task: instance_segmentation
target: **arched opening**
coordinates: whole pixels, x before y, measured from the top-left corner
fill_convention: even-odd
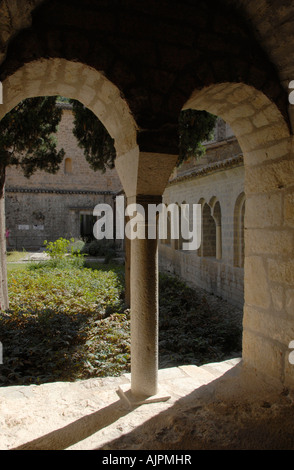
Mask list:
[[[210,202],[210,206],[212,207],[212,216],[215,222],[216,232],[216,242],[215,256],[218,261],[222,258],[222,218],[221,211],[220,202],[216,200],[215,196]]]
[[[39,96],[62,96],[79,101],[96,115],[105,127],[115,142],[117,157],[137,148],[137,127],[126,102],[121,96],[120,91],[104,75],[93,68],[82,63],[69,61],[65,59],[53,58],[49,59],[41,59],[27,63],[3,81],[3,104],[0,109],[0,119],[20,102],[27,98]]]
[[[289,338],[284,325],[283,330],[275,322],[276,312],[272,297],[273,289],[278,289],[277,283],[285,281],[276,274],[283,271],[289,263],[284,255],[273,261],[274,249],[270,241],[274,238],[275,230],[283,228],[286,233],[289,227],[288,222],[283,224],[284,204],[284,195],[293,180],[293,174],[289,127],[278,109],[265,95],[254,88],[240,83],[221,83],[195,91],[184,107],[208,111],[224,119],[234,131],[243,152],[246,177],[244,191],[246,198],[245,228],[244,293],[245,300],[243,324],[243,362],[245,366],[254,366],[261,375],[269,375],[273,380],[278,379],[276,371],[280,374],[287,369],[288,380],[293,380],[293,370],[291,373],[284,362]],[[279,359],[273,357],[272,343],[279,329],[279,344],[275,346],[281,351]],[[271,328],[262,319],[266,311],[277,327]],[[240,215],[242,218],[245,206],[241,206]],[[279,291],[281,296],[285,285]]]
[[[203,257],[216,257],[216,226],[215,221],[211,214],[211,208],[206,202],[203,207],[202,217],[203,231],[202,246],[203,244]]]
[[[117,88],[100,73],[82,64],[71,62],[61,59],[41,59],[41,60],[27,64],[12,75],[3,82],[4,98],[0,111],[1,119],[19,103],[28,98],[47,96],[62,96],[80,101],[84,106],[92,110],[97,117],[105,126],[114,139],[117,157],[123,156],[130,153],[134,155],[138,155],[138,148],[136,140],[136,124],[130,113],[127,105]],[[94,187],[90,188],[88,179],[85,183],[84,192],[88,201],[82,205],[75,203],[73,195],[80,191],[69,180],[64,177],[64,169],[68,174],[72,167],[71,162],[67,160],[61,171],[63,182],[70,185],[70,188],[52,193],[46,186],[46,177],[44,187],[39,187],[40,198],[46,198],[46,194],[50,193],[54,200],[49,204],[52,206],[61,199],[67,204],[67,209],[71,214],[73,223],[77,217],[75,226],[79,226],[79,216],[87,217],[95,206],[94,201],[96,195],[96,203],[104,202],[108,194],[101,194],[97,197]],[[44,203],[44,211],[35,211],[36,222],[30,222],[30,229],[34,230],[34,234],[40,233],[44,242],[41,228],[45,225],[44,220],[58,231],[60,227],[54,218],[50,218],[50,207]],[[20,199],[28,198],[31,194],[27,189],[18,195]],[[14,199],[17,192],[7,192],[6,196],[11,194]],[[3,217],[4,211],[4,197],[1,208]],[[1,267],[3,273],[4,265],[1,254]],[[21,229],[26,230],[27,223],[23,223]],[[78,172],[76,177],[83,178],[82,173]],[[61,218],[66,219],[61,209]],[[88,228],[83,222],[83,228]]]

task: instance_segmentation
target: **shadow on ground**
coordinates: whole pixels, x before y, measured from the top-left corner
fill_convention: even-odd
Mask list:
[[[201,386],[180,399],[175,399],[170,407],[155,414],[153,405],[142,405],[148,408],[151,417],[139,426],[131,426],[132,430],[128,432],[123,430],[120,437],[99,445],[99,435],[94,434],[103,429],[107,432],[107,427],[120,419],[122,428],[138,409],[129,410],[124,407],[122,402],[118,400],[94,413],[83,417],[63,427],[17,447],[12,450],[59,450],[63,449],[76,450],[230,450],[294,450],[293,421],[294,417],[293,396],[289,391],[276,389],[263,382],[250,371],[245,371],[241,363],[222,376],[206,385]],[[129,425],[124,429],[130,429]]]

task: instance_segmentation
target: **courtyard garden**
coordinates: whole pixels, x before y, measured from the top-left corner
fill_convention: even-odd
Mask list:
[[[73,256],[41,262],[18,263],[19,257],[15,256],[15,263],[8,263],[8,282],[10,302],[9,311],[0,312],[0,338],[3,348],[3,363],[0,367],[0,386],[39,384],[56,381],[73,381],[95,377],[116,376],[130,371],[130,311],[124,303],[124,266],[115,264],[89,263],[83,257]],[[171,367],[186,364],[201,365],[205,363],[219,361],[242,354],[242,314],[236,309],[224,308],[224,303],[216,300],[212,305],[205,294],[189,287],[175,276],[160,274],[159,286],[160,290],[159,355],[159,367]]]

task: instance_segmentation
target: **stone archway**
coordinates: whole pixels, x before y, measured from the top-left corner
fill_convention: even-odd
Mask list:
[[[233,129],[244,153],[246,206],[245,227],[246,232],[244,293],[245,299],[243,333],[243,357],[244,371],[248,367],[256,371],[259,376],[270,378],[274,383],[290,385],[294,383],[294,370],[289,367],[288,356],[288,344],[294,336],[294,327],[287,313],[287,298],[290,298],[294,283],[293,271],[294,261],[290,239],[293,225],[293,212],[290,208],[293,195],[294,164],[292,142],[288,125],[278,109],[265,95],[254,88],[240,83],[223,83],[210,86],[194,92],[184,107],[208,111],[223,118]]]
[[[90,67],[78,62],[74,62],[63,59],[56,58],[52,59],[41,59],[25,64],[3,81],[3,104],[0,110],[0,119],[21,101],[27,98],[39,96],[54,96],[59,95],[78,100],[88,108],[98,117],[114,140],[117,155],[115,164],[129,202],[136,202],[146,206],[150,202],[161,203],[161,196],[177,158],[173,155],[140,153],[137,143],[137,127],[126,103],[117,87],[101,73]],[[132,390],[140,395],[149,396],[157,393],[158,358],[157,353],[157,317],[158,313],[157,296],[157,240],[134,240],[131,244],[131,261],[132,265],[130,286],[132,286],[132,326],[131,330],[132,354]],[[146,287],[149,292],[148,302],[142,302],[142,294],[146,298]],[[3,260],[5,259],[5,242],[2,240]],[[2,214],[4,214],[4,198],[2,199]],[[146,311],[146,315],[142,315],[142,309]],[[148,352],[141,353],[146,347]],[[149,197],[151,191],[151,201]]]
[[[26,63],[14,73],[3,81],[3,104],[0,108],[0,119],[21,101],[27,98],[39,96],[52,96],[59,95],[78,100],[93,112],[103,124],[115,142],[117,157],[137,148],[137,126],[127,104],[117,87],[107,79],[104,75],[93,68],[81,63],[58,58],[42,59]]]
[[[117,157],[129,155],[136,160],[140,154],[137,144],[137,127],[126,102],[122,97],[117,87],[104,77],[104,75],[91,67],[81,63],[58,58],[45,59],[41,59],[26,63],[3,81],[3,103],[0,107],[0,120],[21,101],[25,99],[40,96],[53,96],[60,95],[78,100],[93,112],[105,126],[114,141]],[[2,307],[7,308],[8,302],[8,293],[5,279],[6,265],[5,230],[3,227],[2,233],[0,261],[3,270],[0,280],[0,295]],[[4,198],[1,198],[1,219],[4,225],[5,217]]]

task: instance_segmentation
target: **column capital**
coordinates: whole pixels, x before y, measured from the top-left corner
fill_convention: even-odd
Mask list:
[[[135,151],[121,156],[117,157],[115,165],[127,197],[142,195],[156,195],[161,196],[165,189],[171,174],[176,164],[178,157],[177,155],[146,153]]]

